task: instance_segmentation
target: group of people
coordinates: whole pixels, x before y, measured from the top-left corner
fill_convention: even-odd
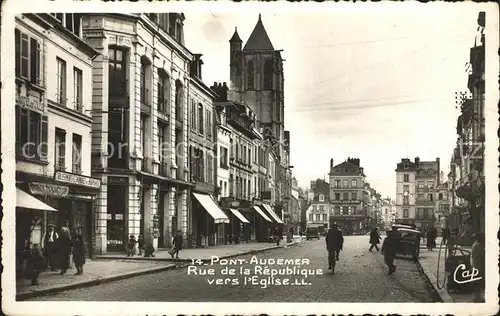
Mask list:
[[[80,228],[76,228],[71,235],[69,227],[69,221],[65,221],[59,232],[55,232],[55,225],[49,223],[47,231],[42,239],[41,247],[37,244],[33,245],[27,260],[27,266],[28,276],[31,280],[31,285],[39,285],[38,278],[41,272],[46,269],[53,271],[60,270],[60,275],[65,275],[71,264],[71,254],[73,259],[72,259],[77,271],[74,275],[79,275],[83,274],[83,267],[85,263],[85,242]]]

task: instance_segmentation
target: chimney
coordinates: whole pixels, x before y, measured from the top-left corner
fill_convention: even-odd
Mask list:
[[[331,172],[334,166],[334,162],[333,158],[331,158],[330,163],[330,168]]]
[[[436,158],[437,166],[437,185],[441,184],[440,183],[440,171],[441,173],[440,166],[440,158],[438,157]]]
[[[419,159],[419,157],[415,157],[414,161],[415,160],[416,167],[419,168],[420,157]]]

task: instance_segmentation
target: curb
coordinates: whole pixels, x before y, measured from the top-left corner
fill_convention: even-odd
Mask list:
[[[96,260],[116,260],[133,261],[131,260],[142,261],[144,260],[149,261],[171,262],[174,263],[179,262],[186,263],[190,263],[192,259],[180,259],[178,260],[169,258],[145,257],[131,257],[109,256],[96,256]],[[290,247],[299,244],[298,242],[277,246],[273,246],[265,248],[253,250],[249,250],[228,255],[223,256],[219,256],[219,259],[234,258],[232,257],[240,256],[248,254],[253,254],[273,250],[281,248]],[[212,259],[200,259],[204,262],[208,262]]]
[[[429,277],[434,274],[433,273],[427,265],[422,265],[419,259],[416,264],[419,266],[423,273],[426,279],[430,284],[432,287],[434,294],[440,299],[441,303],[454,303],[453,299],[449,294],[446,289],[446,285],[443,289],[439,289],[437,286],[437,279]]]
[[[16,301],[21,301],[36,297],[55,293],[73,289],[78,288],[95,286],[104,283],[110,282],[142,275],[150,274],[174,269],[178,268],[178,266],[173,264],[165,266],[153,268],[145,270],[135,271],[129,272],[124,274],[114,275],[107,277],[100,278],[78,282],[72,284],[68,284],[56,286],[49,288],[41,290],[36,290],[29,292],[24,293],[16,294]]]
[[[16,297],[16,301],[21,301],[37,297],[64,291],[78,288],[89,287],[109,282],[135,277],[136,276],[150,274],[179,268],[183,268],[192,260],[188,259],[174,260],[166,258],[157,259],[140,257],[145,259],[138,259],[140,260],[163,261],[168,261],[184,263],[180,265],[174,264],[145,270],[129,272],[124,274],[114,275],[107,277],[84,281],[71,284],[56,286],[42,290],[37,290],[29,292],[17,294]],[[298,244],[297,242],[285,245],[277,246],[255,250],[246,251],[221,257],[218,257],[221,259],[230,258],[243,255],[257,253],[281,248],[290,247]],[[131,258],[129,259],[121,257],[110,257],[100,258],[97,255],[96,259],[123,260],[136,260],[139,258]],[[203,259],[204,262],[211,260],[209,259]]]

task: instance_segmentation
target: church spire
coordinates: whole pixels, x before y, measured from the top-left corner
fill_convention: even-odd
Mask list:
[[[259,18],[257,23],[246,44],[243,49],[244,51],[259,50],[274,50],[274,48],[262,22],[261,14],[259,14]]]
[[[238,42],[242,43],[242,41],[237,31],[237,27],[235,27],[235,30],[233,35],[229,42],[231,43],[234,42]]]

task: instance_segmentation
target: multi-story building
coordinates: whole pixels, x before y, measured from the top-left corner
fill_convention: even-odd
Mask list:
[[[396,217],[398,223],[415,224],[418,228],[425,229],[430,226],[435,224],[435,209],[436,187],[440,180],[440,159],[438,158],[434,161],[420,161],[420,157],[416,157],[414,162],[406,158],[402,159],[397,165],[396,174],[397,174],[396,201]]]
[[[299,200],[300,196],[297,178],[293,177],[292,182],[292,186],[290,202],[290,217],[289,222],[291,226],[294,230],[294,232],[298,232],[299,230],[301,218],[301,213],[300,204]]]
[[[363,168],[360,165],[360,160],[356,158],[348,158],[347,160],[335,166],[332,158],[330,162],[330,200],[331,206],[330,219],[330,223],[336,223],[344,230],[345,234],[351,234],[366,228],[366,202],[364,202],[364,196],[365,176]]]
[[[436,192],[435,196],[436,202],[435,214],[437,222],[436,227],[439,229],[445,228],[447,225],[447,219],[450,214],[450,201],[449,186],[448,182],[443,182],[436,186]],[[440,178],[443,179],[442,175]]]
[[[262,144],[262,136],[255,127],[255,114],[249,106],[243,103],[232,100],[232,95],[226,84],[217,84],[211,87],[218,95],[216,104],[218,113],[224,112],[227,126],[231,132],[229,142],[229,195],[221,199],[222,207],[241,214],[249,223],[243,224],[239,217],[234,217],[228,226],[231,236],[235,235],[244,240],[253,240],[264,241],[268,239],[271,224],[281,222],[270,206],[274,196],[269,188],[272,184],[272,176],[275,170],[272,161],[266,161],[266,171],[267,180],[255,187],[255,181],[257,177],[257,171],[265,167],[255,156],[256,144]]]
[[[329,212],[330,207],[330,203],[327,201],[321,202],[317,201],[313,201],[308,207],[306,213],[306,220],[307,218],[306,227],[314,226],[312,227],[318,227],[320,234],[328,230],[330,226],[329,220],[330,210]]]
[[[224,223],[229,223],[229,218],[218,208],[213,208],[213,201],[217,194],[216,189],[217,185],[216,172],[216,156],[217,143],[214,123],[215,111],[214,104],[216,95],[214,91],[204,84],[202,80],[202,63],[201,54],[195,54],[194,59],[191,63],[189,91],[189,152],[190,178],[195,187],[190,189],[191,193],[188,202],[188,220],[189,234],[196,245],[205,246],[211,246],[224,242],[226,236]],[[217,130],[223,132],[223,126]],[[218,190],[224,188],[222,183]],[[218,210],[213,213],[212,209]]]
[[[460,95],[458,102],[460,107],[461,113],[457,121],[457,133],[458,137],[457,144],[453,154],[451,170],[451,178],[452,202],[454,222],[454,228],[459,228],[462,235],[470,237],[474,232],[485,232],[485,195],[484,162],[485,122],[485,36],[484,32],[485,24],[485,12],[480,12],[478,18],[478,28],[474,45],[470,50],[470,58],[468,72],[468,91]]]
[[[143,235],[146,242],[156,247],[169,246],[174,232],[180,230],[185,237],[186,243],[190,244],[189,232],[188,199],[189,189],[194,185],[190,182],[188,159],[188,94],[190,83],[190,64],[194,57],[184,45],[183,25],[184,15],[180,13],[119,14],[93,13],[86,15],[82,23],[84,37],[89,44],[102,54],[93,62],[92,149],[93,161],[92,174],[101,180],[103,184],[94,210],[96,218],[95,240],[97,252],[123,251],[128,235]]]
[[[48,224],[54,224],[58,230],[67,220],[71,230],[81,228],[88,254],[94,254],[92,238],[94,229],[92,201],[101,188],[101,181],[90,177],[91,169],[92,91],[92,61],[99,53],[82,40],[82,14],[61,13],[47,14],[21,14],[15,18],[15,99],[16,189],[17,196],[16,229],[16,242],[17,250],[23,249],[27,243],[40,244],[44,233]]]
[[[389,230],[394,222],[395,216],[395,204],[393,200],[390,200],[392,199],[388,197],[382,200],[381,213],[382,223],[381,228],[382,226],[384,230]]]
[[[275,198],[272,206],[282,219],[287,212],[287,204],[284,198],[288,198],[291,191],[291,175],[289,163],[289,146],[290,136],[284,131],[284,82],[282,50],[275,50],[266,31],[260,16],[257,23],[243,48],[243,43],[236,29],[230,41],[230,89],[233,94],[232,100],[248,104],[256,118],[256,128],[262,132],[264,139],[271,148],[274,153],[276,175],[274,188]]]
[[[310,190],[313,194],[312,196],[312,200],[321,201],[321,202],[326,201],[330,201],[330,185],[327,181],[318,178],[318,179],[310,181]]]

